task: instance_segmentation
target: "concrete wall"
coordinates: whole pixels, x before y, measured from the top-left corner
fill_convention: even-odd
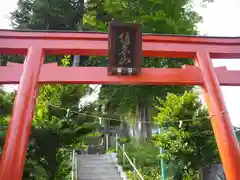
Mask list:
[[[201,170],[201,179],[204,180],[226,180],[226,178],[224,174],[224,171],[221,164],[214,164],[209,167],[206,167]]]

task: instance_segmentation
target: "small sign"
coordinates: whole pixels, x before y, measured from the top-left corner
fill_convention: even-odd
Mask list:
[[[109,34],[108,47],[109,51],[108,55],[109,63],[108,71],[110,74],[117,75],[115,74],[122,75],[136,75],[140,73],[141,71],[141,66],[140,68],[141,63],[142,51],[142,35],[140,25],[136,24],[124,24],[119,22],[113,21],[109,23]]]

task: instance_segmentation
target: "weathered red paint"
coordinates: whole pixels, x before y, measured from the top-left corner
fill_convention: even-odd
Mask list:
[[[225,172],[228,180],[240,180],[240,171],[237,171],[240,166],[240,152],[224,102],[219,85],[225,85],[236,86],[240,85],[240,71],[229,71],[225,68],[213,68],[210,58],[240,58],[240,38],[195,37],[191,36],[147,35],[143,35],[143,55],[153,57],[196,58],[200,67],[186,67],[182,69],[172,69],[142,68],[142,75],[126,77],[110,76],[107,75],[107,68],[101,67],[80,67],[68,68],[58,67],[54,64],[44,65],[40,68],[42,61],[43,53],[52,54],[73,54],[88,55],[107,56],[108,50],[108,35],[104,33],[39,32],[0,31],[0,53],[12,54],[16,53],[28,55],[24,67],[22,65],[10,64],[6,67],[0,67],[0,84],[4,83],[20,83],[17,96],[14,105],[13,111],[4,149],[1,160],[0,175],[0,179],[13,180],[20,180],[22,177],[22,172],[29,135],[34,105],[34,94],[37,92],[37,83],[102,84],[127,84],[180,85],[200,85],[204,87],[209,111],[212,116],[212,124]],[[31,51],[27,50],[31,47]]]

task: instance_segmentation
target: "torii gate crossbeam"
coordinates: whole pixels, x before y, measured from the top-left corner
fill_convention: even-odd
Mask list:
[[[56,67],[55,64],[42,66],[45,54],[79,54],[84,55],[107,56],[108,48],[108,35],[104,33],[49,32],[25,32],[0,30],[0,53],[5,54],[23,54],[27,57],[23,66],[15,64],[10,64],[6,67],[0,67],[0,84],[13,83],[19,83],[18,91],[15,100],[10,123],[1,159],[0,170],[0,179],[7,180],[20,180],[22,176],[25,158],[33,115],[38,84],[50,83],[89,84],[142,84],[165,85],[201,85],[205,91],[206,99],[209,109],[212,125],[226,176],[228,180],[240,180],[240,173],[238,170],[240,166],[240,151],[238,143],[230,121],[229,115],[225,106],[221,92],[220,85],[240,86],[240,71],[229,71],[224,68],[213,68],[211,58],[240,58],[240,38],[197,37],[193,36],[153,35],[143,35],[143,56],[158,57],[193,58],[199,67],[187,67],[180,69],[143,68],[140,75],[128,77],[107,76],[107,68],[101,67],[88,67],[68,68]]]

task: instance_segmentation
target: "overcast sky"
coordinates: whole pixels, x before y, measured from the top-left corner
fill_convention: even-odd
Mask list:
[[[206,34],[210,36],[240,36],[240,24],[238,18],[240,18],[240,0],[215,0],[215,2],[207,6],[207,8],[201,8],[198,6],[195,7],[198,12],[203,16],[204,22],[198,26],[201,32],[201,34]],[[227,106],[229,112],[234,125],[240,125],[239,112],[239,108],[240,98],[240,87],[222,87],[222,90]],[[9,24],[9,13],[15,9],[16,7],[17,0],[0,0],[0,29],[7,29],[11,28]],[[228,69],[240,70],[240,59],[218,59],[213,61],[215,66],[227,66]]]

